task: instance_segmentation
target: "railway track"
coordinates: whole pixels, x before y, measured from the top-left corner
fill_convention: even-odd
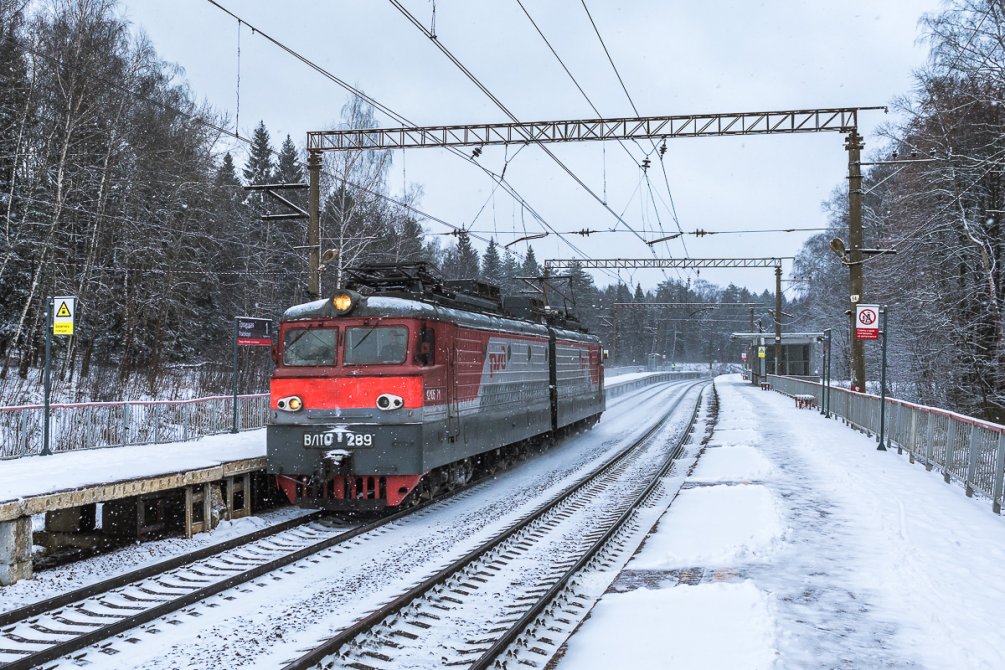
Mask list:
[[[312,514],[137,570],[52,598],[0,614],[0,668],[7,670],[28,669],[64,656],[165,615],[174,613],[202,600],[373,529],[375,523],[348,529],[338,529],[320,523],[321,514]],[[396,517],[390,517],[378,523],[390,523]]]
[[[178,619],[201,616],[197,605],[214,607],[207,599],[272,573],[274,579],[310,567],[325,550],[340,552],[339,545],[374,532],[409,515],[420,514],[433,503],[443,503],[453,495],[352,528],[334,528],[323,523],[320,512],[289,521],[136,570],[51,598],[0,614],[0,669],[11,670],[36,667],[67,656],[82,661],[84,654],[73,657],[73,653],[95,645],[98,652],[110,655],[120,653],[140,640],[121,634],[138,627],[156,634],[155,626],[178,624]],[[674,383],[655,389],[647,388],[618,399],[614,406],[630,399],[651,398]],[[165,621],[150,624],[163,616]],[[455,493],[470,491],[470,486]]]
[[[574,591],[574,577],[588,566],[608,561],[604,553],[619,542],[639,508],[659,494],[660,483],[681,453],[695,423],[701,401],[700,395],[691,414],[689,426],[671,445],[653,445],[654,437],[687,397],[683,394],[650,430],[598,470],[583,478],[580,482],[412,588],[285,666],[284,670],[351,667],[359,670],[407,667],[460,667],[481,668],[525,665],[542,668],[574,626],[574,617],[562,615],[569,608],[587,611],[587,602],[580,602]],[[658,452],[659,467],[652,469],[653,452]]]

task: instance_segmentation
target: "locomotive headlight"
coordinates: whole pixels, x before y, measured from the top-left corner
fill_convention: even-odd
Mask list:
[[[291,412],[299,411],[303,406],[302,399],[298,396],[290,396],[277,400],[276,405],[278,409]]]
[[[396,409],[403,407],[403,399],[399,396],[385,393],[380,395],[377,399],[376,404],[379,409],[386,411]]]
[[[349,291],[337,291],[331,299],[331,303],[337,313],[341,315],[351,311],[355,303],[353,296]]]

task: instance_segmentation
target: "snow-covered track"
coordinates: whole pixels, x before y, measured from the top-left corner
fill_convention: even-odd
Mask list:
[[[111,590],[137,581],[173,570],[188,564],[314,521],[322,517],[323,513],[316,512],[259,529],[254,532],[234,537],[226,541],[206,546],[198,550],[176,556],[129,571],[98,582],[14,609],[0,612],[0,628]]]
[[[312,514],[245,535],[115,577],[56,597],[3,613],[0,619],[0,667],[6,670],[17,670],[35,667],[187,607],[219,593],[286,566],[400,518],[404,512],[353,528],[336,528],[319,522],[322,514]]]
[[[638,506],[646,504],[681,451],[695,423],[701,401],[700,393],[686,429],[677,434],[672,445],[653,439],[677,412],[687,396],[686,392],[667,408],[663,416],[645,434],[561,494],[513,522],[506,529],[287,665],[283,670],[302,670],[308,668],[486,667],[506,661],[500,657],[522,632],[540,618],[576,574],[610,544],[633,516]],[[436,626],[449,631],[449,641],[432,650],[428,630]]]

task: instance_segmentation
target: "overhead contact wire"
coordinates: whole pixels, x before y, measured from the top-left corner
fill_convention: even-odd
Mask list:
[[[519,124],[519,119],[448,49],[415,17],[397,0],[388,0],[401,13],[419,30],[430,39],[443,54],[513,122]],[[592,197],[639,238],[642,242],[646,242],[645,238],[636,231],[623,219],[573,171],[550,150],[546,145],[531,137],[524,136],[526,141],[539,145],[544,153],[555,162],[578,184]],[[570,242],[564,240],[572,248],[577,248]],[[549,224],[549,229],[555,232]],[[578,252],[585,256],[582,251]]]

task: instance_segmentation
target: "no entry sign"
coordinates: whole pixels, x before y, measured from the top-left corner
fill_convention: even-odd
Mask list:
[[[873,340],[879,338],[879,314],[880,306],[873,304],[858,304],[856,307],[856,314],[855,331],[856,339],[863,340]]]

